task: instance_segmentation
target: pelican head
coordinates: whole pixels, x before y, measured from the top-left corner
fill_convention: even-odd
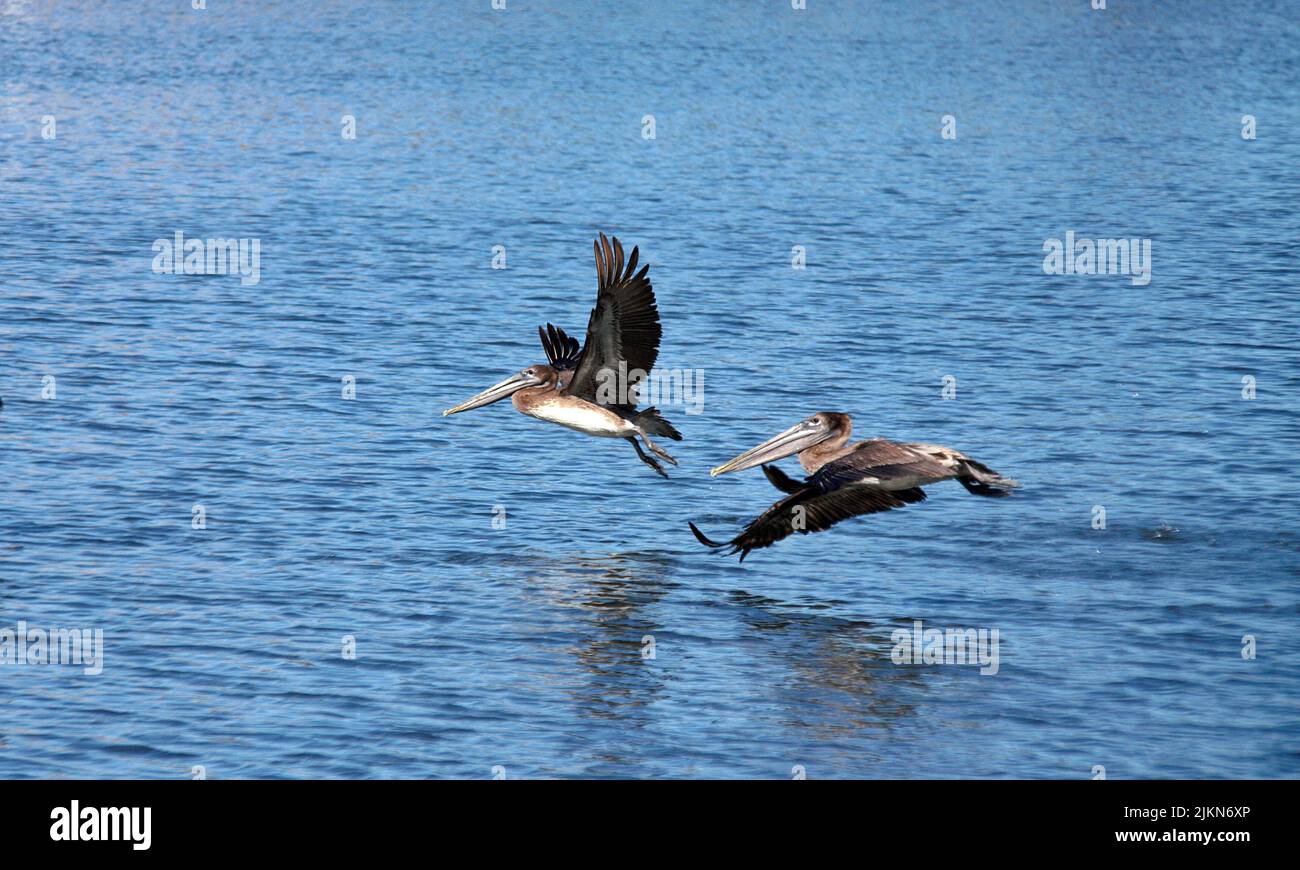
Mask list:
[[[831,439],[847,440],[851,432],[851,421],[847,414],[836,412],[818,412],[770,439],[710,471],[711,476],[742,470],[790,456]]]
[[[466,401],[443,412],[445,416],[481,407],[508,397],[525,388],[547,385],[555,381],[556,373],[549,365],[539,364],[529,367],[490,387]]]

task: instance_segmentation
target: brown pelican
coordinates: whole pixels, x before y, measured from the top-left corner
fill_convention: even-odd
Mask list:
[[[444,416],[484,406],[510,396],[517,411],[597,437],[624,438],[632,443],[640,459],[666,478],[662,464],[642,449],[639,438],[651,452],[676,466],[676,460],[650,439],[652,435],[681,440],[681,434],[653,408],[635,410],[635,391],[625,388],[619,396],[618,382],[635,384],[647,378],[656,361],[662,332],[647,265],[636,271],[639,251],[635,246],[625,265],[623,248],[616,237],[609,241],[602,232],[594,244],[598,281],[597,303],[589,318],[585,345],[580,349],[577,340],[551,324],[537,328],[549,363],[530,366],[458,405],[443,412]]]
[[[933,444],[903,443],[877,438],[848,445],[852,430],[849,414],[823,411],[813,415],[762,444],[711,470],[712,476],[762,465],[767,479],[788,495],[775,503],[734,538],[724,544],[710,540],[691,522],[690,527],[698,541],[712,548],[732,547],[725,555],[740,553],[742,562],[752,549],[767,547],[797,531],[803,534],[825,530],[840,521],[854,516],[885,511],[925,500],[927,494],[919,487],[954,477],[972,494],[995,497],[1008,495],[1019,484],[958,451]],[[800,483],[773,466],[764,464],[795,454],[809,476]]]

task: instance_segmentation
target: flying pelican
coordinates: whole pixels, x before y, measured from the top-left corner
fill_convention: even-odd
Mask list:
[[[854,516],[885,511],[926,500],[926,493],[919,487],[954,477],[972,494],[994,497],[1005,496],[1019,484],[958,451],[939,445],[895,442],[878,437],[848,445],[853,426],[849,414],[820,411],[760,445],[711,470],[712,476],[762,465],[766,477],[786,495],[748,525],[739,535],[724,544],[710,540],[691,522],[690,528],[700,542],[711,548],[732,547],[725,555],[740,553],[742,562],[752,549],[765,548],[797,531],[803,534],[825,530],[840,521]],[[768,463],[796,454],[808,477],[800,483]]]
[[[549,363],[530,366],[458,405],[443,412],[444,416],[476,408],[510,397],[514,407],[521,413],[598,437],[623,438],[631,442],[639,458],[664,477],[668,477],[661,464],[641,448],[639,438],[651,452],[676,466],[676,460],[651,439],[651,435],[681,441],[682,435],[652,407],[637,412],[635,391],[627,388],[621,396],[615,382],[638,383],[646,378],[656,362],[662,331],[647,265],[636,271],[639,251],[635,246],[625,265],[623,248],[616,237],[610,240],[602,232],[594,244],[598,281],[597,303],[589,318],[585,345],[580,349],[577,341],[550,323],[537,329]]]

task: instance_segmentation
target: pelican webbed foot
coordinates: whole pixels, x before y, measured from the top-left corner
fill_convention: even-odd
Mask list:
[[[677,460],[673,457],[664,449],[658,445],[642,432],[641,437],[645,442],[646,446],[654,453],[674,466],[678,465]]]
[[[669,478],[662,465],[652,456],[646,453],[640,445],[635,436],[630,436],[626,439],[632,443],[639,458],[653,469],[664,478]],[[647,438],[647,443],[650,443]]]

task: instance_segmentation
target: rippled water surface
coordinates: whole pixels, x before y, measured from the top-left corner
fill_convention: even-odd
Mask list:
[[[1292,3],[1010,2],[790,3],[445,3],[65,2],[0,1],[0,625],[102,629],[105,667],[0,666],[0,777],[215,777],[492,777],[791,777],[1067,777],[1291,777],[1300,774],[1298,325],[1300,52]],[[497,406],[445,419],[438,412],[542,356],[533,327],[550,320],[580,334],[596,292],[590,239],[612,230],[649,261],[665,327],[660,365],[704,372],[703,413],[664,405],[685,436],[671,480],[657,479],[623,442],[593,440]],[[974,499],[952,482],[933,487],[929,502],[783,542],[740,563],[709,554],[687,532],[689,518],[717,537],[740,527],[779,495],[756,470],[711,480],[707,469],[819,409],[852,412],[858,434],[950,443],[1025,483],[1013,499]],[[1152,240],[1152,279],[1043,274],[1043,242],[1068,232]],[[260,239],[260,281],[153,273],[153,242],[174,234]],[[1001,669],[892,663],[892,633],[920,618],[926,626],[998,629]]]

